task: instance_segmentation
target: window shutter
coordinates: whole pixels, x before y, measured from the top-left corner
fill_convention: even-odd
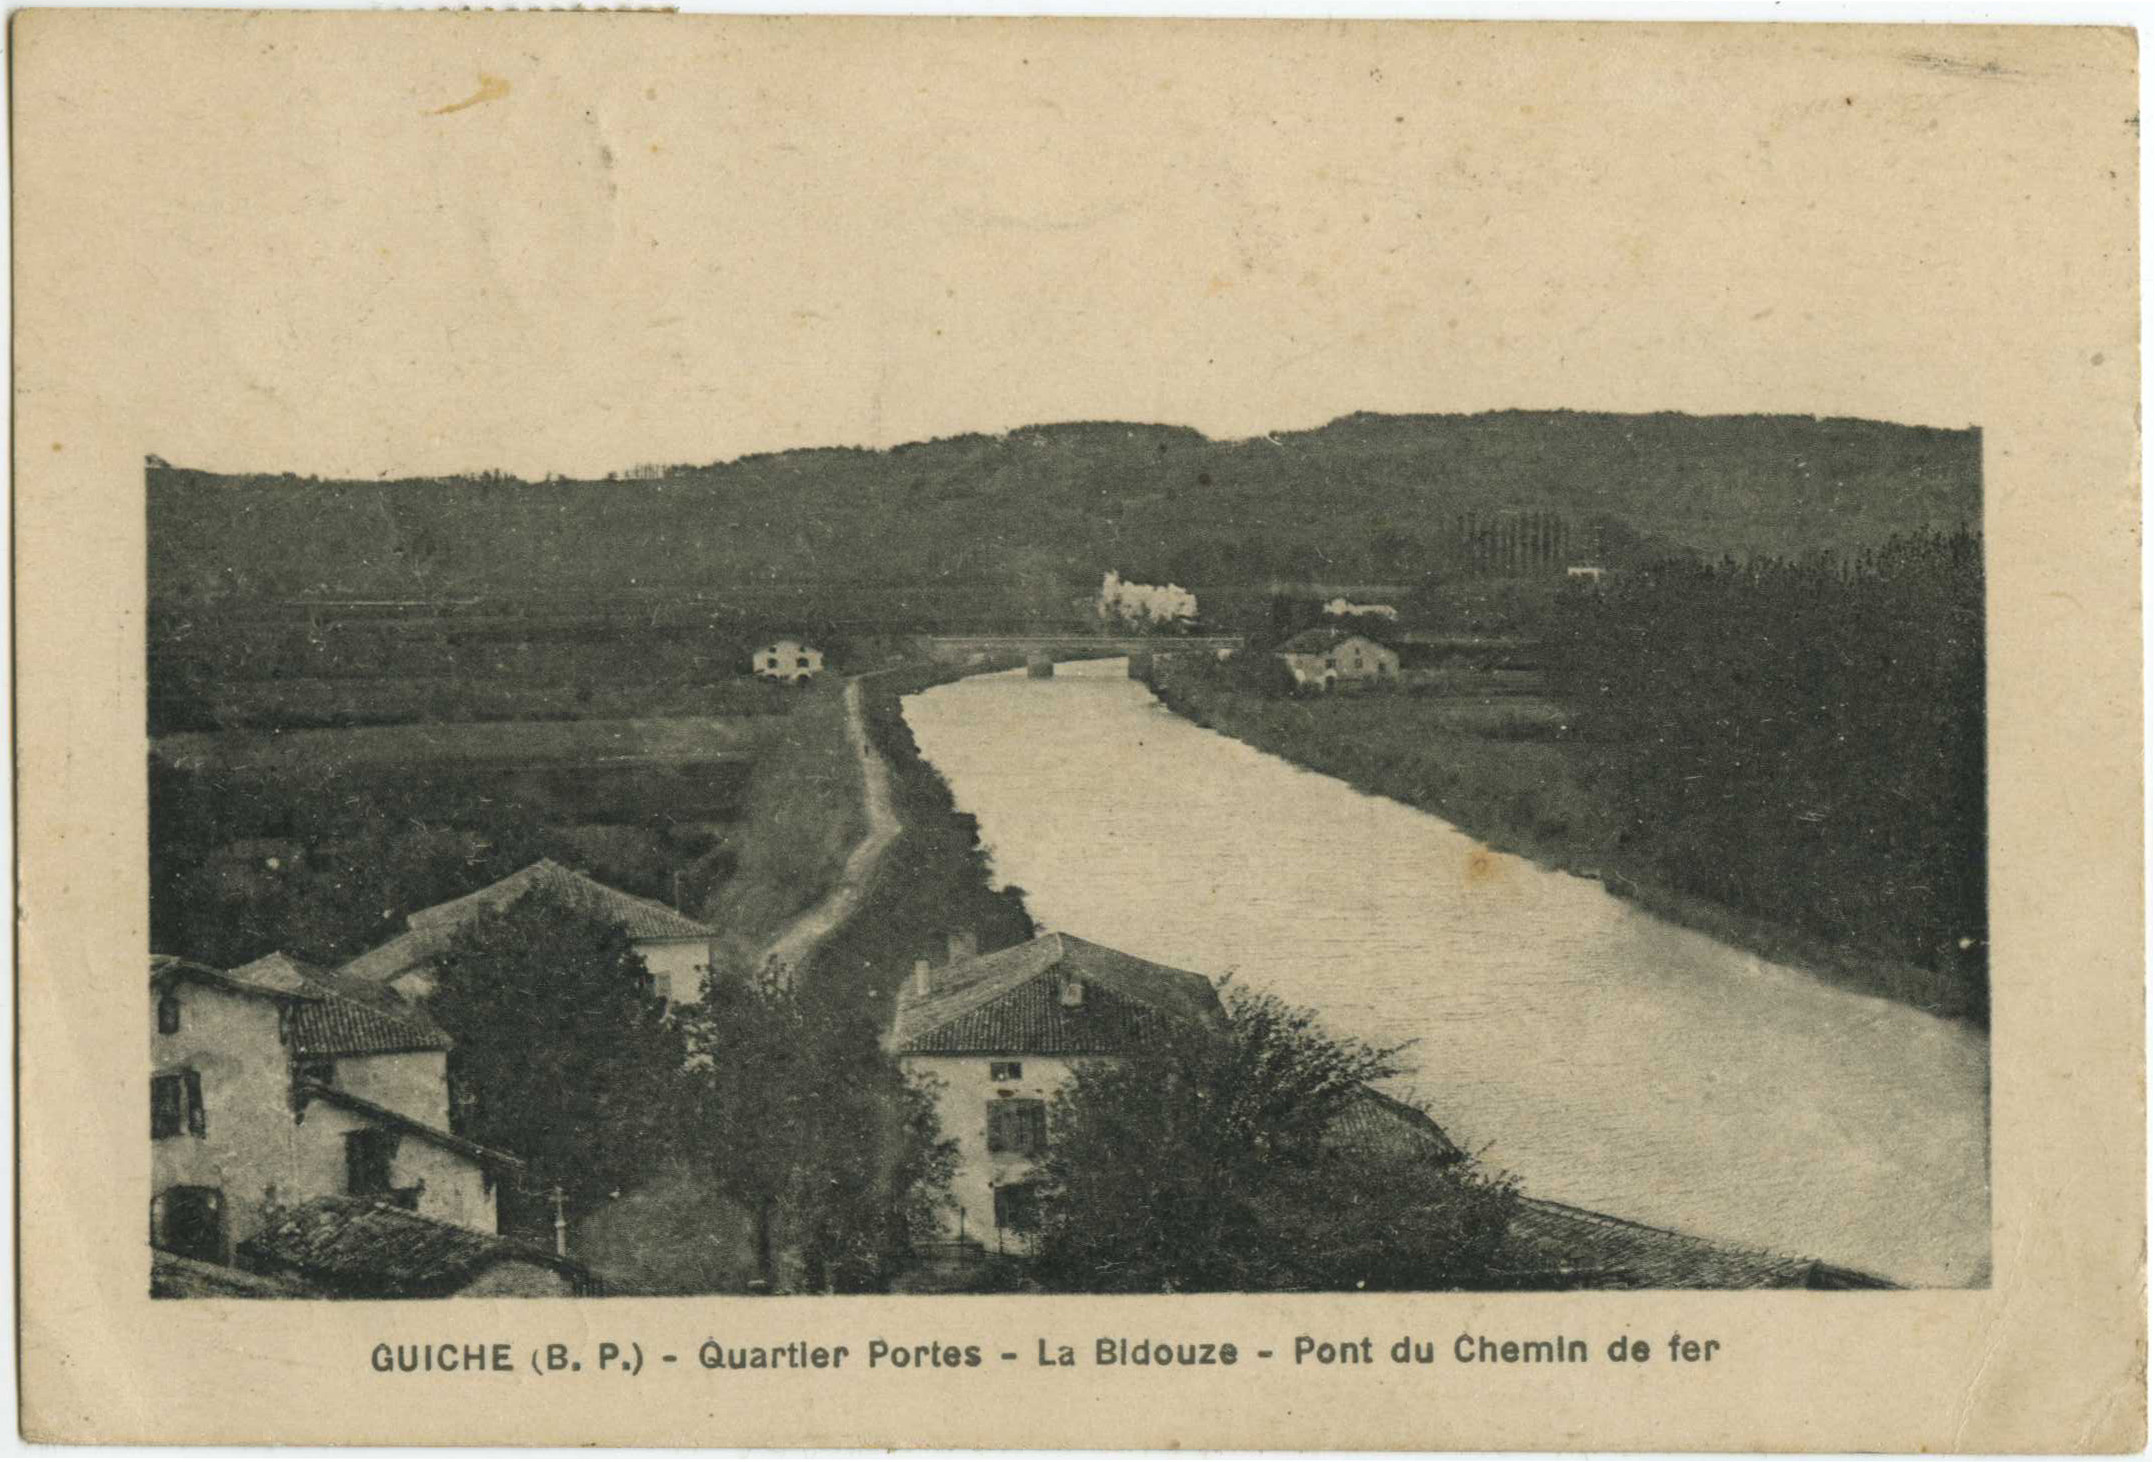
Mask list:
[[[206,1115],[203,1102],[199,1073],[191,1070],[185,1073],[185,1084],[188,1131],[198,1137],[206,1135]]]
[[[182,1129],[182,1111],[183,1103],[181,1082],[177,1076],[152,1077],[151,1134],[153,1139],[178,1136]]]

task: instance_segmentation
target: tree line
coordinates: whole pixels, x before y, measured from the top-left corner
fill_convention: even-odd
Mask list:
[[[1951,976],[1975,1015],[1987,1016],[1987,926],[1985,594],[1981,535],[1962,531],[1898,536],[1865,552],[1710,562],[1681,558],[1564,595],[1550,623],[1550,672],[1576,714],[1575,729],[1614,748],[1617,771],[1600,790],[1618,806],[1621,852],[1676,889],[1857,949],[1867,949]]]

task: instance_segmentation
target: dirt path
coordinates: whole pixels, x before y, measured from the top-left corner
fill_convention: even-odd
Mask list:
[[[814,948],[858,908],[883,855],[902,829],[893,807],[889,769],[868,738],[859,676],[848,680],[844,694],[847,736],[861,767],[867,831],[848,856],[838,879],[823,898],[791,922],[765,949],[757,967],[764,967],[773,961],[797,969]]]

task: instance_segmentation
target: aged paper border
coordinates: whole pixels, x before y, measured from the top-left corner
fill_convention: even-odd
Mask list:
[[[2135,41],[2130,32],[2038,29],[1261,23],[752,20],[579,15],[379,15],[44,11],[15,18],[16,442],[22,1427],[36,1441],[1563,1449],[2122,1450],[2145,1439]],[[697,126],[699,67],[778,83],[842,51],[1016,95],[1025,82],[980,80],[1015,49],[1102,46],[1102,25],[1123,57],[1202,98],[1299,77],[1316,95],[1374,57],[1403,70],[1457,64],[1463,46],[1547,80],[1579,77],[1566,54],[1720,71],[1787,109],[1834,106],[1833,77],[1907,57],[1946,58],[1910,84],[1953,130],[1956,181],[1983,199],[1933,257],[1912,251],[1841,298],[1890,314],[1913,279],[1946,273],[1959,315],[1919,397],[1954,399],[1984,431],[1991,593],[1995,1280],[1986,1291],[1897,1294],[695,1300],[371,1305],[153,1304],[144,1296],[138,1084],[142,947],[142,456],[209,433],[235,464],[275,468],[295,445],[276,410],[234,407],[240,340],[173,335],[167,321],[189,273],[159,259],[160,239],[189,187],[236,203],[365,139],[385,98],[418,112],[496,67],[613,103],[647,87],[677,98],[669,125]],[[632,1380],[377,1376],[367,1354],[379,1340],[630,1341],[689,1352],[705,1337],[958,1340],[1029,1354],[1036,1336],[1154,1335],[1278,1346],[1296,1335],[1657,1334],[1674,1328],[1724,1339],[1714,1373],[1450,1369],[1299,1373],[1277,1362],[1210,1374],[954,1372],[734,1379],[689,1368]],[[496,171],[388,153],[489,210],[541,186],[547,158]],[[1828,274],[1871,201],[1858,137],[1816,245]],[[270,312],[350,306],[297,259],[265,297]],[[475,404],[550,365],[474,360]],[[1893,417],[1899,387],[1866,381],[1873,414]],[[340,92],[319,85],[331,57],[362,79]],[[387,433],[360,408],[345,446]],[[326,222],[303,211],[277,221],[299,239]],[[144,131],[143,115],[186,119],[187,131]],[[1696,264],[1709,292],[1721,263],[1709,249]],[[1502,137],[1534,162],[1531,131]]]

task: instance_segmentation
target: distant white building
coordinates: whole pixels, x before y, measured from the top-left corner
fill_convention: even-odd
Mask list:
[[[1599,583],[1605,575],[1604,567],[1593,565],[1573,565],[1566,568],[1567,579]]]
[[[1096,607],[1097,616],[1111,626],[1158,627],[1185,624],[1196,619],[1199,608],[1194,593],[1175,584],[1151,585],[1122,580],[1117,572],[1109,571],[1104,576]]]
[[[1389,620],[1398,620],[1398,610],[1394,606],[1378,604],[1357,604],[1340,595],[1324,604],[1324,614],[1336,617],[1347,617],[1367,615],[1379,616]]]
[[[758,648],[752,654],[752,670],[759,676],[797,685],[820,673],[824,664],[823,652],[809,645],[793,638],[781,638]]]

